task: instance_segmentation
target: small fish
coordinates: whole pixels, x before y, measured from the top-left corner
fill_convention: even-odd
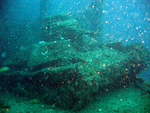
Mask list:
[[[0,70],[0,72],[2,72],[6,71],[10,69],[9,67],[2,67]]]

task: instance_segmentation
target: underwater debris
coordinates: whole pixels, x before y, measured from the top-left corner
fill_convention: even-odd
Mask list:
[[[124,83],[125,81],[134,80],[136,81],[136,75],[148,66],[150,60],[148,51],[145,47],[140,44],[132,44],[125,46],[121,46],[121,50],[116,50],[115,46],[118,44],[116,44],[99,46],[100,42],[99,44],[94,37],[99,34],[97,33],[82,29],[78,26],[77,22],[73,19],[67,14],[61,14],[57,15],[54,15],[45,19],[45,26],[43,29],[43,38],[44,44],[40,44],[40,43],[29,46],[24,49],[17,52],[11,59],[4,61],[3,65],[6,65],[10,67],[13,67],[11,72],[3,73],[3,78],[11,76],[16,78],[8,83],[3,81],[2,84],[8,85],[11,90],[15,89],[14,86],[10,86],[10,84],[20,84],[20,87],[24,87],[24,91],[31,96],[35,96],[34,91],[40,97],[39,99],[45,102],[50,104],[54,104],[59,107],[66,109],[71,109],[74,111],[82,109],[86,104],[88,102],[92,100],[94,94],[101,90],[102,87],[108,86],[114,83]],[[68,21],[72,21],[72,23],[68,25]],[[62,36],[65,39],[61,39]]]
[[[95,49],[96,46],[98,42],[93,38],[99,35],[99,33],[97,32],[95,32],[83,29],[79,26],[78,21],[72,18],[69,13],[61,13],[63,14],[53,15],[44,19],[45,21],[43,28],[42,37],[44,41],[49,42],[53,42],[57,40],[61,40],[62,38],[70,41],[72,46],[73,46],[79,51],[86,51],[90,49]]]

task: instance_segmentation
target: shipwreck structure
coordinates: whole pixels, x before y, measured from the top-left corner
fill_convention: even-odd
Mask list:
[[[100,34],[97,32],[92,32],[88,30],[81,29],[77,21],[71,17],[69,13],[64,13],[55,15],[45,18],[42,33],[42,41],[37,44],[34,44],[30,46],[20,48],[13,57],[8,59],[3,62],[3,66],[11,68],[7,71],[0,73],[0,86],[3,91],[10,91],[20,96],[31,96],[39,99],[44,102],[51,104],[67,109],[78,110],[85,106],[87,102],[92,100],[94,94],[102,91],[104,87],[108,86],[115,83],[117,84],[122,83],[126,81],[138,81],[137,74],[148,66],[149,62],[149,53],[147,49],[140,44],[133,44],[124,46],[120,43],[110,44],[106,45],[99,42],[94,38]]]

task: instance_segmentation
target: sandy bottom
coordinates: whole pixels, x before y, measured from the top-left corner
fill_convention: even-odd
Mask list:
[[[143,94],[140,89],[137,88],[132,85],[131,86],[127,88],[121,87],[123,88],[116,88],[108,89],[105,93],[98,95],[96,101],[90,102],[85,108],[75,113],[150,113],[150,96],[147,94]],[[70,111],[59,109],[52,105],[46,105],[39,101],[40,102],[33,102],[37,100],[30,100],[26,98],[13,96],[11,94],[7,93],[8,94],[1,93],[1,96],[4,101],[11,107],[3,109],[7,112],[12,113],[72,113],[74,112]]]

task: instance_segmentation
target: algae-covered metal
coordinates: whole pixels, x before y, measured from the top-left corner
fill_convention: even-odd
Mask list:
[[[149,53],[147,49],[140,44],[133,44],[126,46],[122,46],[119,42],[119,49],[117,49],[115,44],[105,45],[98,42],[95,38],[98,34],[98,33],[85,30],[81,29],[77,24],[77,21],[71,18],[68,14],[59,14],[45,19],[45,24],[43,28],[43,41],[37,44],[22,48],[21,50],[17,52],[12,59],[8,59],[3,63],[11,69],[1,74],[1,80],[9,76],[15,77],[14,81],[5,84],[9,85],[13,82],[12,88],[13,90],[13,86],[17,87],[21,87],[25,90],[19,89],[20,95],[35,96],[38,94],[38,98],[43,101],[62,107],[66,109],[71,109],[76,110],[82,108],[86,102],[92,99],[94,94],[100,91],[102,87],[108,86],[111,84],[118,82],[120,83],[126,80],[136,79],[136,75],[141,71],[148,66],[149,62]]]

